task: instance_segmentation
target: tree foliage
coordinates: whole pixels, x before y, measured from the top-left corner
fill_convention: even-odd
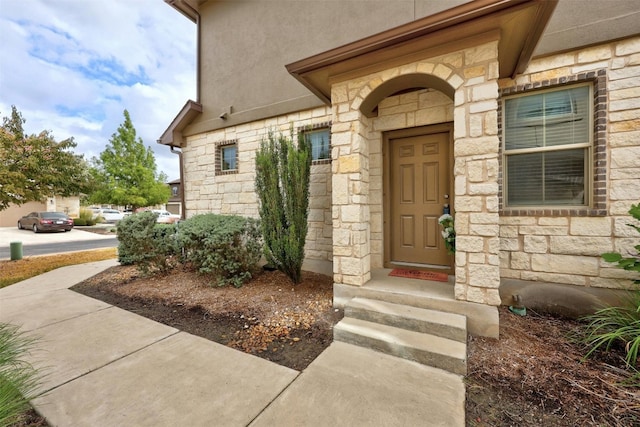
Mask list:
[[[4,210],[11,204],[19,205],[32,201],[39,201],[45,198],[57,195],[62,196],[78,195],[86,190],[89,180],[88,167],[82,156],[74,154],[72,150],[77,145],[72,138],[57,142],[48,130],[43,131],[38,134],[26,135],[22,126],[26,121],[16,107],[12,106],[11,117],[3,117],[3,122],[0,128],[0,210]]]
[[[311,147],[303,134],[299,134],[296,146],[293,141],[293,130],[291,130],[291,138],[286,137],[282,134],[276,135],[270,132],[267,140],[262,141],[260,150],[256,153],[256,189],[260,203],[259,209],[266,258],[269,263],[286,274],[296,284],[301,282],[301,269],[304,258],[304,248],[308,225],[307,221],[308,215],[311,156]]]
[[[94,203],[113,204],[123,206],[130,206],[134,208],[157,205],[166,203],[170,196],[170,190],[165,184],[167,177],[162,173],[157,173],[155,159],[151,148],[145,146],[141,138],[136,136],[136,131],[127,110],[124,110],[124,121],[110,139],[105,150],[93,162],[92,174],[98,184],[88,199]]]

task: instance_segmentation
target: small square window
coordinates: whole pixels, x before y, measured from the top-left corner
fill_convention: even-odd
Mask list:
[[[237,160],[237,147],[234,145],[225,146],[221,147],[221,171],[236,170],[237,168],[236,164]]]
[[[327,128],[323,128],[321,129],[308,131],[304,133],[307,140],[311,143],[312,159],[314,161],[325,160],[330,159],[330,130]]]
[[[216,156],[216,175],[222,174],[235,173],[238,171],[238,146],[236,140],[224,141],[217,143]]]

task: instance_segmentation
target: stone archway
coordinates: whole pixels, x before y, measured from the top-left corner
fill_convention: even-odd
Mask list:
[[[371,228],[371,211],[377,207],[373,203],[372,191],[371,174],[379,165],[379,157],[371,155],[369,147],[380,134],[373,124],[379,102],[391,95],[407,90],[428,87],[436,89],[453,100],[454,178],[455,183],[457,247],[455,259],[455,299],[494,305],[500,304],[498,289],[500,281],[499,262],[498,179],[498,150],[497,119],[498,77],[497,40],[432,58],[422,60],[333,84],[330,91],[333,108],[332,143],[333,147],[333,227],[334,278],[336,283],[360,286],[371,278],[372,249],[377,231]],[[386,124],[393,122],[394,129],[419,126],[417,105],[413,111],[408,111],[404,122],[401,116],[387,118]]]
[[[375,116],[378,104],[384,99],[396,93],[408,90],[422,88],[431,88],[443,93],[453,100],[455,94],[455,90],[449,83],[438,77],[431,74],[419,73],[411,73],[400,75],[384,82],[374,89],[371,92],[363,101],[359,109],[363,115],[370,118]]]

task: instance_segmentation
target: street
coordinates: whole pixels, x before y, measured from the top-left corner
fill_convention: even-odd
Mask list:
[[[38,255],[53,254],[102,248],[117,247],[118,243],[117,237],[113,235],[103,235],[75,229],[69,232],[34,233],[28,230],[19,230],[13,227],[2,227],[0,230],[0,260],[10,258],[10,243],[15,242],[22,242],[23,257]]]
[[[94,249],[116,247],[118,246],[118,241],[115,236],[107,239],[52,243],[36,244],[31,243],[27,244],[23,244],[23,257],[29,256],[61,253]],[[10,258],[10,245],[3,245],[0,249],[0,259],[6,259]]]

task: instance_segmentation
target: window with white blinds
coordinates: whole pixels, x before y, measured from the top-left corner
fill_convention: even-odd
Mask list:
[[[593,106],[590,83],[566,88],[543,91],[528,95],[519,95],[505,98],[503,106],[503,164],[505,168],[504,192],[507,207],[585,206],[589,204],[589,186],[592,143],[592,112]]]

